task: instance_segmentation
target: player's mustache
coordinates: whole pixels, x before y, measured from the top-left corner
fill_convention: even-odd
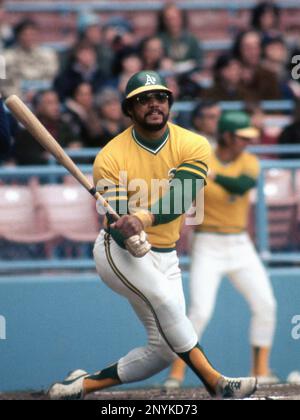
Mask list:
[[[145,116],[146,117],[152,115],[154,113],[156,113],[163,116],[164,118],[164,114],[161,110],[157,109],[152,109],[152,110],[146,113]]]

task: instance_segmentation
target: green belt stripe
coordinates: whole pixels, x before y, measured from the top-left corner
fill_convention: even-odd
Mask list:
[[[170,253],[177,250],[176,249],[175,247],[171,248],[159,248],[153,247],[150,249],[154,252],[161,253]]]
[[[219,228],[215,226],[207,226],[203,227],[199,227],[198,230],[195,231],[195,233],[212,233],[216,234],[225,235],[240,234],[245,233],[248,231],[245,229],[243,229],[239,227],[228,227],[228,230],[235,230],[234,232],[222,231],[221,228]]]
[[[166,342],[167,344],[174,353],[176,353],[171,345],[167,339],[160,325],[159,319],[158,318],[149,300],[133,285],[130,282],[119,270],[116,266],[113,260],[110,250],[110,235],[106,233],[105,238],[105,250],[107,259],[109,264],[113,271],[116,275],[126,287],[143,300],[149,308],[152,313],[156,323],[158,329],[160,333]]]

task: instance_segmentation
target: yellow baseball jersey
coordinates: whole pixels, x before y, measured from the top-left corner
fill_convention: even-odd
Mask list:
[[[248,218],[250,203],[249,197],[250,191],[241,196],[232,194],[224,189],[222,186],[208,179],[204,197],[205,216],[203,224],[197,227],[196,231],[205,232],[213,232],[227,234],[239,233],[246,230],[248,222]],[[236,160],[228,164],[221,163],[214,152],[212,155],[210,169],[214,172],[219,175],[236,178],[242,175],[245,175],[254,179],[258,178],[260,170],[259,162],[256,156],[245,152]]]
[[[177,172],[183,171],[193,174],[206,180],[211,151],[211,147],[205,138],[171,123],[168,123],[168,135],[165,140],[156,150],[150,149],[144,144],[140,143],[135,134],[134,128],[130,127],[107,144],[97,156],[94,165],[94,184],[109,202],[117,198],[122,201],[133,199],[140,185],[144,185],[143,192],[140,196],[140,204],[142,208],[148,208],[168,191],[171,180]],[[147,230],[148,238],[154,249],[165,251],[174,249],[179,238],[183,215],[167,224],[154,226]],[[153,194],[153,182],[164,180],[157,194]],[[107,182],[112,184],[107,189]],[[106,185],[101,191],[102,186]]]

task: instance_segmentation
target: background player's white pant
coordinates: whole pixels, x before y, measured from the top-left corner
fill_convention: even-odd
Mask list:
[[[276,303],[271,284],[264,267],[250,239],[248,234],[233,235],[224,235],[200,233],[195,233],[193,242],[191,276],[190,283],[190,293],[191,301],[189,315],[199,339],[201,339],[205,329],[212,316],[216,301],[217,293],[223,277],[227,276],[238,291],[244,296],[250,307],[252,314],[250,337],[251,344],[255,347],[271,347],[273,341],[276,324]]]
[[[170,365],[176,357],[174,352],[179,353],[190,351],[198,342],[197,336],[190,321],[186,316],[185,301],[182,286],[182,280],[176,252],[166,253],[151,252],[141,259],[134,258],[126,251],[119,247],[111,237],[102,231],[97,239],[94,250],[94,256],[98,273],[101,278],[111,289],[128,299],[139,318],[146,328],[148,336],[148,345],[144,347],[135,349],[118,362],[118,374],[123,384],[142,380],[156,374]]]

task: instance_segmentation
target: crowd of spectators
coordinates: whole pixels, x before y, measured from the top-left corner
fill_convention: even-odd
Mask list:
[[[221,111],[218,101],[244,101],[252,106],[253,121],[261,127],[261,111],[258,104],[263,100],[299,99],[299,84],[292,80],[290,68],[292,50],[280,29],[281,11],[272,1],[261,2],[253,11],[249,25],[243,32],[236,33],[231,50],[216,57],[212,67],[207,68],[205,56],[200,39],[190,32],[188,14],[173,4],[169,4],[158,14],[156,32],[142,40],[137,37],[132,23],[123,16],[114,16],[105,20],[93,12],[85,12],[78,15],[76,40],[74,44],[58,52],[40,45],[40,35],[43,30],[35,20],[23,19],[13,29],[6,24],[5,11],[0,7],[0,50],[6,61],[6,79],[1,81],[0,91],[3,97],[16,93],[27,102],[52,134],[61,142],[62,146],[71,148],[102,147],[131,122],[122,115],[121,102],[127,81],[135,72],[145,69],[159,71],[164,75],[177,101],[193,100],[197,105],[191,119],[185,124],[200,132],[205,132],[213,144],[215,140],[215,126]],[[23,165],[42,164],[47,162],[48,156],[22,128],[17,129],[5,114],[0,98],[0,159],[13,164]],[[280,143],[300,142],[299,110],[293,125],[285,130],[280,138]],[[14,136],[12,148],[7,139]],[[45,87],[40,89],[42,81]]]

